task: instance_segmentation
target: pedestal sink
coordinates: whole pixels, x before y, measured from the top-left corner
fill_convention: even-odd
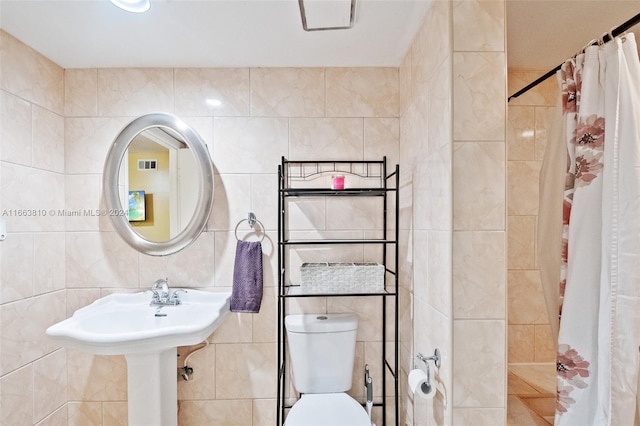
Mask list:
[[[73,316],[48,328],[46,334],[63,346],[99,355],[125,355],[128,375],[128,426],[177,425],[177,372],[176,367],[177,347],[192,345],[202,342],[218,327],[229,310],[230,293],[214,293],[191,289],[171,290],[179,293],[180,305],[149,305],[152,298],[150,291],[129,294],[125,293],[112,294],[76,311]]]

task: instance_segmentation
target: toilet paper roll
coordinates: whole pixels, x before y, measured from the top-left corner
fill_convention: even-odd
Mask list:
[[[425,399],[429,399],[433,398],[436,393],[436,387],[434,382],[429,380],[427,373],[420,369],[411,370],[408,376],[408,385],[410,393],[417,395]]]

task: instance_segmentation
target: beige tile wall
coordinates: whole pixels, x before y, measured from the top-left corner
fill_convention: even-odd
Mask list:
[[[555,352],[539,275],[536,256],[536,234],[538,203],[538,179],[549,128],[551,124],[550,115],[554,109],[558,94],[557,84],[554,78],[550,78],[540,85],[510,102],[508,110],[507,172],[509,202],[508,209],[508,341],[508,363],[555,362]],[[513,93],[546,72],[546,70],[532,70],[510,69],[508,75],[509,93]]]
[[[134,291],[147,287],[160,276],[168,276],[174,285],[231,289],[235,224],[253,210],[268,230],[265,242],[265,297],[260,315],[232,315],[211,338],[212,345],[193,357],[194,379],[179,386],[181,424],[225,423],[274,424],[276,367],[275,286],[276,281],[277,167],[282,155],[300,159],[377,159],[386,154],[393,165],[399,158],[399,119],[398,70],[389,68],[293,69],[104,69],[62,70],[3,32],[2,47],[2,120],[3,124],[0,171],[3,209],[45,207],[49,210],[99,208],[102,165],[109,145],[118,130],[136,115],[161,109],[181,116],[199,132],[207,142],[217,171],[214,208],[207,230],[190,248],[162,259],[138,254],[121,241],[105,218],[66,217],[16,218],[9,224],[10,237],[2,245],[1,340],[2,424],[35,424],[42,420],[80,425],[122,424],[126,422],[126,371],[123,357],[101,357],[57,349],[44,337],[44,329],[97,298],[114,291]],[[320,232],[343,236],[375,231],[381,227],[379,207],[329,201],[292,207],[296,232]],[[321,299],[291,307],[296,312],[358,312],[360,319],[357,368],[378,363],[380,350],[379,300]],[[375,257],[373,252],[356,247],[338,255],[337,260],[363,261]],[[318,257],[305,251],[296,258],[301,261]],[[352,394],[362,397],[359,376]],[[336,220],[364,214],[364,221]],[[214,108],[205,100],[216,99],[221,104]],[[236,418],[240,411],[248,418]]]
[[[434,2],[400,69],[401,119],[401,159],[406,200],[402,202],[402,213],[412,226],[407,232],[412,261],[406,268],[413,273],[408,280],[407,296],[413,298],[413,348],[403,348],[408,357],[402,366],[412,369],[415,352],[431,353],[436,346],[444,352],[443,367],[437,372],[446,394],[426,403],[408,396],[405,410],[408,424],[467,424],[490,425],[506,424],[506,209],[506,88],[505,3],[501,1],[456,0],[451,2]]]
[[[452,61],[450,35],[451,31],[451,4],[445,0],[431,3],[424,21],[400,67],[401,109],[401,182],[402,186],[401,203],[402,231],[408,242],[401,255],[406,262],[402,267],[407,276],[403,275],[401,296],[413,307],[413,312],[404,312],[402,318],[403,333],[401,357],[402,377],[401,381],[403,425],[451,424],[451,400],[452,321],[451,298],[452,202]],[[418,352],[431,356],[438,347],[445,359],[435,378],[444,392],[428,402],[407,392],[406,375],[416,365],[415,356]]]
[[[175,285],[231,289],[236,223],[253,210],[266,228],[265,253],[265,295],[260,315],[232,314],[211,337],[212,345],[192,358],[193,380],[179,385],[180,424],[274,424],[276,381],[276,290],[277,166],[282,155],[295,159],[377,159],[386,154],[392,162],[398,160],[398,69],[375,68],[339,69],[248,68],[244,69],[124,69],[72,70],[66,80],[68,110],[66,124],[67,204],[80,205],[85,201],[77,197],[81,190],[100,182],[101,160],[118,128],[136,115],[158,110],[176,113],[193,126],[207,142],[216,170],[214,206],[208,229],[192,246],[177,254],[160,259],[138,254],[122,243],[106,221],[78,224],[73,232],[67,232],[67,286],[70,297],[87,289],[99,289],[101,295],[116,290],[146,288],[158,277],[167,275]],[[72,364],[77,372],[69,379],[70,399],[81,412],[91,413],[92,403],[101,402],[103,419],[109,404],[126,401],[124,364],[115,357],[81,357],[74,353]],[[359,205],[331,200],[311,200],[291,207],[293,231],[331,233],[340,236],[380,229],[380,206]],[[303,312],[358,312],[360,322],[358,372],[364,363],[377,364],[381,337],[379,300],[320,299],[315,304],[297,309]],[[329,257],[334,260],[363,261],[368,256],[361,246]],[[291,266],[294,270],[302,260],[318,260],[323,254],[300,250]],[[359,375],[351,394],[362,397]],[[110,415],[126,417],[126,410],[121,409]],[[216,99],[221,104],[214,108],[205,100]],[[343,218],[362,217],[357,222]]]
[[[453,424],[506,424],[506,154],[506,62],[505,39],[505,2],[489,0],[453,0],[453,271]]]
[[[16,190],[40,186],[45,189],[30,199],[75,208],[98,206],[102,162],[114,134],[135,115],[163,109],[182,116],[207,140],[216,166],[216,205],[206,233],[184,252],[163,259],[137,255],[120,241],[104,218],[15,219],[10,242],[28,255],[12,257],[4,241],[0,253],[3,264],[0,309],[3,327],[0,338],[2,423],[25,418],[35,425],[44,411],[49,413],[43,424],[68,424],[121,424],[126,417],[124,362],[121,357],[88,357],[76,352],[63,357],[41,338],[43,328],[106,293],[146,288],[156,277],[166,275],[182,285],[228,288],[233,264],[233,226],[252,209],[270,230],[265,248],[266,283],[264,311],[255,317],[233,315],[211,338],[213,345],[193,357],[194,381],[180,385],[180,421],[185,424],[222,423],[233,417],[243,424],[274,424],[275,370],[275,328],[272,322],[275,300],[276,165],[281,155],[314,158],[342,151],[348,158],[378,159],[383,153],[402,164],[401,231],[401,424],[465,424],[471,419],[485,419],[487,424],[504,424],[505,308],[498,308],[505,295],[506,277],[499,275],[505,261],[506,164],[504,150],[504,3],[500,1],[433,1],[423,25],[399,69],[171,69],[62,70],[7,35],[2,33],[2,117],[3,125],[0,163],[1,209],[16,205]],[[445,358],[438,377],[446,392],[429,404],[417,403],[406,392],[406,372],[412,368],[415,352],[428,353],[439,346]],[[304,233],[352,232],[333,228],[327,221],[329,204],[297,205],[296,229]],[[39,133],[29,126],[54,122],[46,128],[64,130],[64,175],[57,152],[39,156],[31,136]],[[38,409],[15,401],[34,400],[36,392],[25,378],[39,375],[38,383],[56,382],[54,393],[67,395],[65,402],[46,399]],[[357,302],[317,300],[296,302],[291,311],[325,312],[356,308]],[[379,330],[367,326],[359,333],[358,364],[379,353]],[[62,360],[75,371],[66,381],[37,373]],[[224,364],[232,365],[237,374],[248,378],[248,387],[240,388],[225,380]],[[3,326],[12,322],[37,324],[17,333]],[[492,266],[476,276],[477,252]],[[59,145],[60,136],[42,143],[45,152]],[[11,344],[34,348],[17,356]],[[369,257],[371,253],[357,250],[343,255]],[[367,232],[376,226],[373,220],[356,232]],[[489,305],[464,296],[467,289]],[[364,320],[372,307],[358,307]],[[487,381],[479,388],[470,386],[487,375]],[[338,206],[346,217],[351,214],[350,206]],[[5,70],[7,64],[21,64],[25,68]],[[204,101],[209,98],[221,101],[217,108]],[[482,369],[468,370],[468,365],[478,362]],[[468,170],[477,160],[485,166]],[[478,210],[469,209],[469,203],[478,203]],[[49,278],[45,285],[36,276]]]
[[[44,331],[49,325],[65,318],[65,219],[49,212],[64,208],[65,181],[64,168],[64,114],[63,69],[4,32],[0,30],[0,212],[9,232],[7,239],[0,244],[0,425],[65,425],[67,421],[67,353],[46,340]]]

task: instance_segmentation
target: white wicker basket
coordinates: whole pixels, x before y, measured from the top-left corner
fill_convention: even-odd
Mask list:
[[[301,267],[301,293],[367,293],[382,292],[384,289],[384,277],[385,269],[383,265],[375,263],[304,263]]]

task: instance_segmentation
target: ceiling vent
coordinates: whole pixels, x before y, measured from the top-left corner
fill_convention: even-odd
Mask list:
[[[157,160],[153,159],[141,159],[137,161],[137,169],[140,170],[157,170]]]
[[[352,28],[354,23],[355,5],[355,0],[298,0],[301,16],[303,29],[306,31],[317,31],[347,29]]]

